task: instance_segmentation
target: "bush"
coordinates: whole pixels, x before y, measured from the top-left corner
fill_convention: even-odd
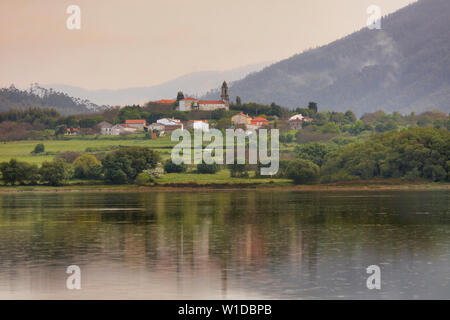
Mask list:
[[[214,174],[220,171],[220,167],[219,165],[215,163],[211,164],[207,164],[203,162],[203,163],[197,165],[197,172],[203,174]]]
[[[170,173],[183,173],[187,171],[187,165],[183,163],[178,165],[174,163],[173,163],[171,159],[168,159],[164,164],[164,168],[165,172]]]
[[[233,177],[246,178],[249,176],[248,171],[249,169],[247,164],[230,164],[232,165],[228,165],[228,167],[230,170],[230,176]]]
[[[141,172],[136,178],[135,180],[135,184],[140,185],[146,185],[152,182],[149,175],[145,172]]]
[[[85,154],[80,156],[73,162],[74,172],[74,177],[81,179],[98,179],[101,177],[102,171],[101,163],[93,155]]]
[[[155,182],[156,179],[163,177],[164,173],[164,169],[163,169],[162,165],[157,165],[155,168],[151,169],[144,170],[142,173],[146,175],[148,177],[148,181],[151,182]]]
[[[39,171],[37,166],[29,163],[17,161],[16,159],[12,159],[8,162],[4,162],[0,164],[0,171],[2,174],[2,180],[7,184],[14,185],[16,182],[20,184],[37,184],[39,177]]]
[[[292,179],[295,184],[312,184],[317,182],[319,178],[319,167],[311,161],[307,160],[296,159],[296,160],[291,161],[286,171],[286,174],[288,178]]]
[[[123,171],[120,169],[113,168],[105,172],[105,180],[111,183],[116,184],[125,184],[128,182],[128,178],[124,171]]]
[[[72,175],[72,171],[70,165],[65,162],[65,161],[61,159],[57,159],[52,161],[45,161],[43,162],[39,171],[41,177],[41,181],[53,186],[59,186],[64,184],[70,179]]]
[[[122,148],[109,154],[101,161],[104,169],[104,177],[106,181],[115,184],[132,183],[141,172],[147,169],[151,169],[155,168],[160,158],[158,153],[148,148],[142,147],[129,147],[125,148]]]
[[[36,145],[32,153],[36,154],[41,153],[43,153],[45,151],[45,147],[44,144],[40,143]]]

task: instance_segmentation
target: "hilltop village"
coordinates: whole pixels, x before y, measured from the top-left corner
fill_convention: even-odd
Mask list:
[[[118,135],[134,133],[141,131],[149,132],[153,138],[165,135],[177,129],[190,129],[208,131],[210,126],[215,127],[217,123],[209,123],[209,121],[204,119],[194,119],[183,121],[174,117],[163,117],[152,123],[147,123],[146,119],[126,119],[123,123],[119,123],[114,125],[106,121],[100,122],[97,126],[98,132],[102,135]],[[158,105],[169,109],[173,107],[176,111],[184,112],[209,111],[223,110],[230,111],[230,103],[227,83],[224,81],[222,85],[220,100],[202,100],[191,97],[186,97],[179,91],[177,100],[167,99],[163,99],[150,102],[154,105]],[[229,128],[241,128],[245,130],[249,133],[256,130],[269,127],[269,121],[266,115],[260,115],[253,118],[247,114],[240,112],[234,113],[229,119]],[[295,114],[284,120],[292,130],[300,130],[304,122],[313,122],[312,118],[299,114]],[[77,128],[72,129],[68,128],[68,134],[77,134],[78,130]]]

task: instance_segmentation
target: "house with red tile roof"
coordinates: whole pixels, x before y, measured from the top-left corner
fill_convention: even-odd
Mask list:
[[[146,125],[146,120],[138,119],[140,120],[134,120],[130,119],[125,121],[125,124],[131,127],[135,128],[139,130],[144,130],[144,128]]]
[[[246,126],[251,124],[251,122],[252,118],[249,116],[242,113],[239,113],[231,117],[231,120],[234,125],[235,126],[244,125]]]
[[[268,126],[269,123],[268,120],[262,117],[258,116],[258,117],[252,119],[250,124],[257,127]]]

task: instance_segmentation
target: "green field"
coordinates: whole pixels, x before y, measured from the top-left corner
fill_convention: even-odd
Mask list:
[[[143,146],[152,148],[160,152],[163,159],[170,157],[171,148],[177,143],[171,141],[169,136],[150,140],[144,139],[143,135],[138,136],[122,138],[124,137],[99,136],[98,138],[88,138],[70,137],[60,140],[55,140],[33,141],[28,140],[24,141],[6,142],[0,144],[0,162],[7,161],[13,158],[22,161],[39,164],[46,160],[52,160],[57,153],[68,151],[73,151],[83,153],[88,148],[94,149],[93,153],[110,151],[112,147],[125,146]],[[45,146],[45,155],[35,155],[31,154],[36,144],[43,143]]]
[[[58,140],[27,140],[7,142],[0,143],[0,162],[8,161],[13,158],[18,160],[40,165],[44,160],[51,160],[59,153],[67,151],[73,151],[82,153],[86,152],[87,148],[92,149],[91,153],[107,152],[112,150],[113,147],[126,146],[130,146],[149,147],[159,152],[163,160],[169,159],[172,149],[178,142],[172,142],[170,136],[167,136],[155,139],[144,139],[144,134],[124,137],[111,136],[85,137],[68,137]],[[293,153],[296,143],[280,143],[280,155],[283,160],[285,154]],[[31,153],[37,143],[43,143],[45,147],[45,153],[37,155]]]
[[[105,136],[81,138],[83,137],[69,137],[59,140],[29,141],[31,140],[1,143],[0,146],[0,162],[8,161],[13,158],[19,160],[40,165],[44,160],[52,160],[59,153],[67,151],[86,152],[87,148],[91,149],[92,153],[105,152],[111,151],[113,147],[126,146],[132,146],[149,147],[159,152],[163,160],[168,159],[170,156],[172,147],[178,142],[172,142],[169,136],[159,138],[150,140],[144,138],[143,134],[134,136],[122,137]],[[272,179],[268,178],[252,179],[254,173],[250,171],[250,178],[230,178],[230,171],[226,169],[222,170],[216,174],[199,174],[195,173],[195,168],[191,165],[191,172],[182,174],[166,174],[160,179],[158,179],[158,184],[162,185],[167,184],[188,184],[192,183],[203,184],[264,184],[289,185],[290,181],[286,179]],[[32,152],[37,143],[43,143],[45,147],[45,151],[44,155],[33,155]],[[102,181],[81,181],[71,180],[70,185],[74,186],[80,184],[98,184]]]

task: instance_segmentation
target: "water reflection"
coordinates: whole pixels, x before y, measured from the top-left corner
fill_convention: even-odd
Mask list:
[[[408,298],[450,298],[449,282],[450,226],[449,193],[444,191],[412,192],[358,192],[225,191],[194,193],[189,192],[36,194],[31,193],[0,195],[0,298],[146,298],[150,299],[193,298],[292,298],[296,299],[331,298]],[[65,290],[65,268],[72,264],[80,265],[82,272],[82,291]],[[374,291],[366,289],[366,266],[377,264],[382,268],[382,290]]]

